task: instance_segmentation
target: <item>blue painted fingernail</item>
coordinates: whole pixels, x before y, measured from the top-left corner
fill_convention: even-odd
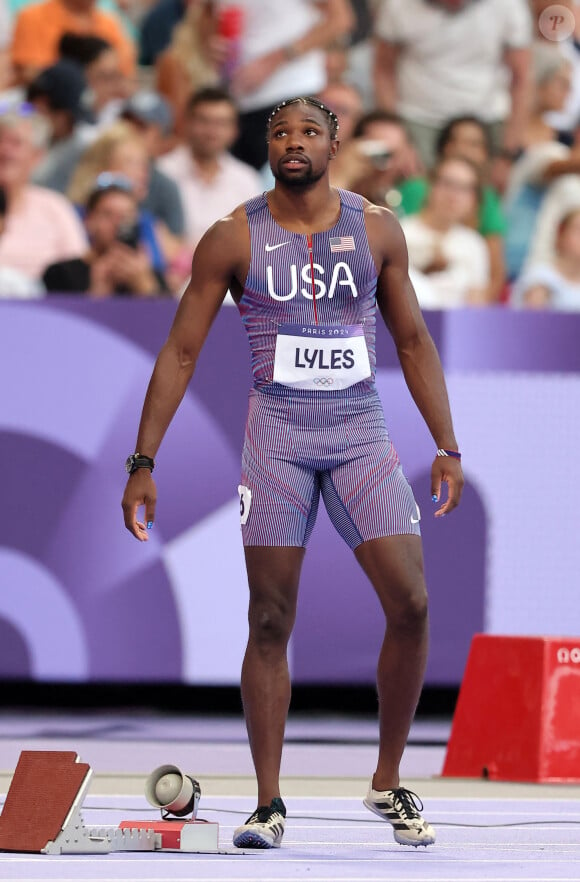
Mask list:
[[[153,525],[153,521],[148,521],[147,524],[147,528],[148,530],[152,529]]]
[[[432,498],[431,496],[433,502],[437,502],[438,498],[435,494],[433,496],[432,494]]]

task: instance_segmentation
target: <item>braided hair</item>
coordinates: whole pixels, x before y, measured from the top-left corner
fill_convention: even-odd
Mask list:
[[[302,104],[312,106],[324,112],[327,116],[327,122],[331,140],[336,140],[339,128],[339,122],[338,118],[334,112],[315,97],[308,96],[304,97],[296,97],[285,100],[278,104],[272,111],[267,120],[266,141],[270,141],[270,131],[273,120],[280,110],[289,105]]]

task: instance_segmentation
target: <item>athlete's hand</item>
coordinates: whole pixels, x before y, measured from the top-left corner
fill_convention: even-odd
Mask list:
[[[432,466],[431,475],[431,489],[432,499],[436,502],[441,501],[441,483],[447,483],[448,487],[447,499],[435,513],[435,517],[440,517],[451,511],[459,504],[464,484],[464,479],[460,460],[453,457],[436,456]]]
[[[128,478],[122,502],[125,526],[140,542],[149,540],[148,530],[153,526],[155,515],[155,509],[157,493],[155,483],[148,468],[139,468]],[[137,521],[138,511],[141,505],[145,505],[145,522]]]

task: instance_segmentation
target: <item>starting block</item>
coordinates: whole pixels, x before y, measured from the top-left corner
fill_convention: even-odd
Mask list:
[[[501,636],[478,634],[473,638],[455,711],[442,776],[482,777],[494,780],[538,782],[580,782],[580,642],[579,638]]]
[[[84,825],[81,812],[82,804],[90,783],[93,770],[72,751],[22,751],[0,817],[0,851],[58,854],[103,854],[115,851],[175,851],[205,853],[244,853],[239,850],[222,850],[218,848],[219,824],[200,820],[165,820],[123,821],[117,826],[88,827]]]
[[[218,852],[218,824],[199,820],[193,821],[176,820],[155,821],[147,820],[130,820],[122,821],[119,827],[122,831],[130,831],[133,835],[138,832],[143,834],[150,833],[160,837],[161,844],[160,848],[164,851],[204,852]]]

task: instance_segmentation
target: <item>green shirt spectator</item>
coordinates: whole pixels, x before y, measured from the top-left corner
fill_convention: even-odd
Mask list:
[[[506,223],[499,196],[493,188],[487,185],[482,188],[482,198],[478,213],[477,231],[483,236],[498,235],[504,235],[506,230]],[[417,214],[424,206],[429,190],[429,182],[426,178],[416,177],[402,182],[398,188],[401,194],[402,200],[399,210],[401,216]]]
[[[476,229],[485,239],[488,248],[490,261],[490,281],[487,292],[487,303],[502,302],[506,296],[505,243],[507,224],[499,194],[490,184],[490,169],[493,158],[491,132],[482,120],[472,115],[465,115],[450,119],[440,132],[436,145],[437,159],[457,157],[469,160],[480,170],[481,195],[477,213],[464,220],[466,224]],[[402,201],[399,210],[401,214],[413,215],[422,210],[429,192],[429,180],[425,178],[413,178],[401,183],[400,190]]]

